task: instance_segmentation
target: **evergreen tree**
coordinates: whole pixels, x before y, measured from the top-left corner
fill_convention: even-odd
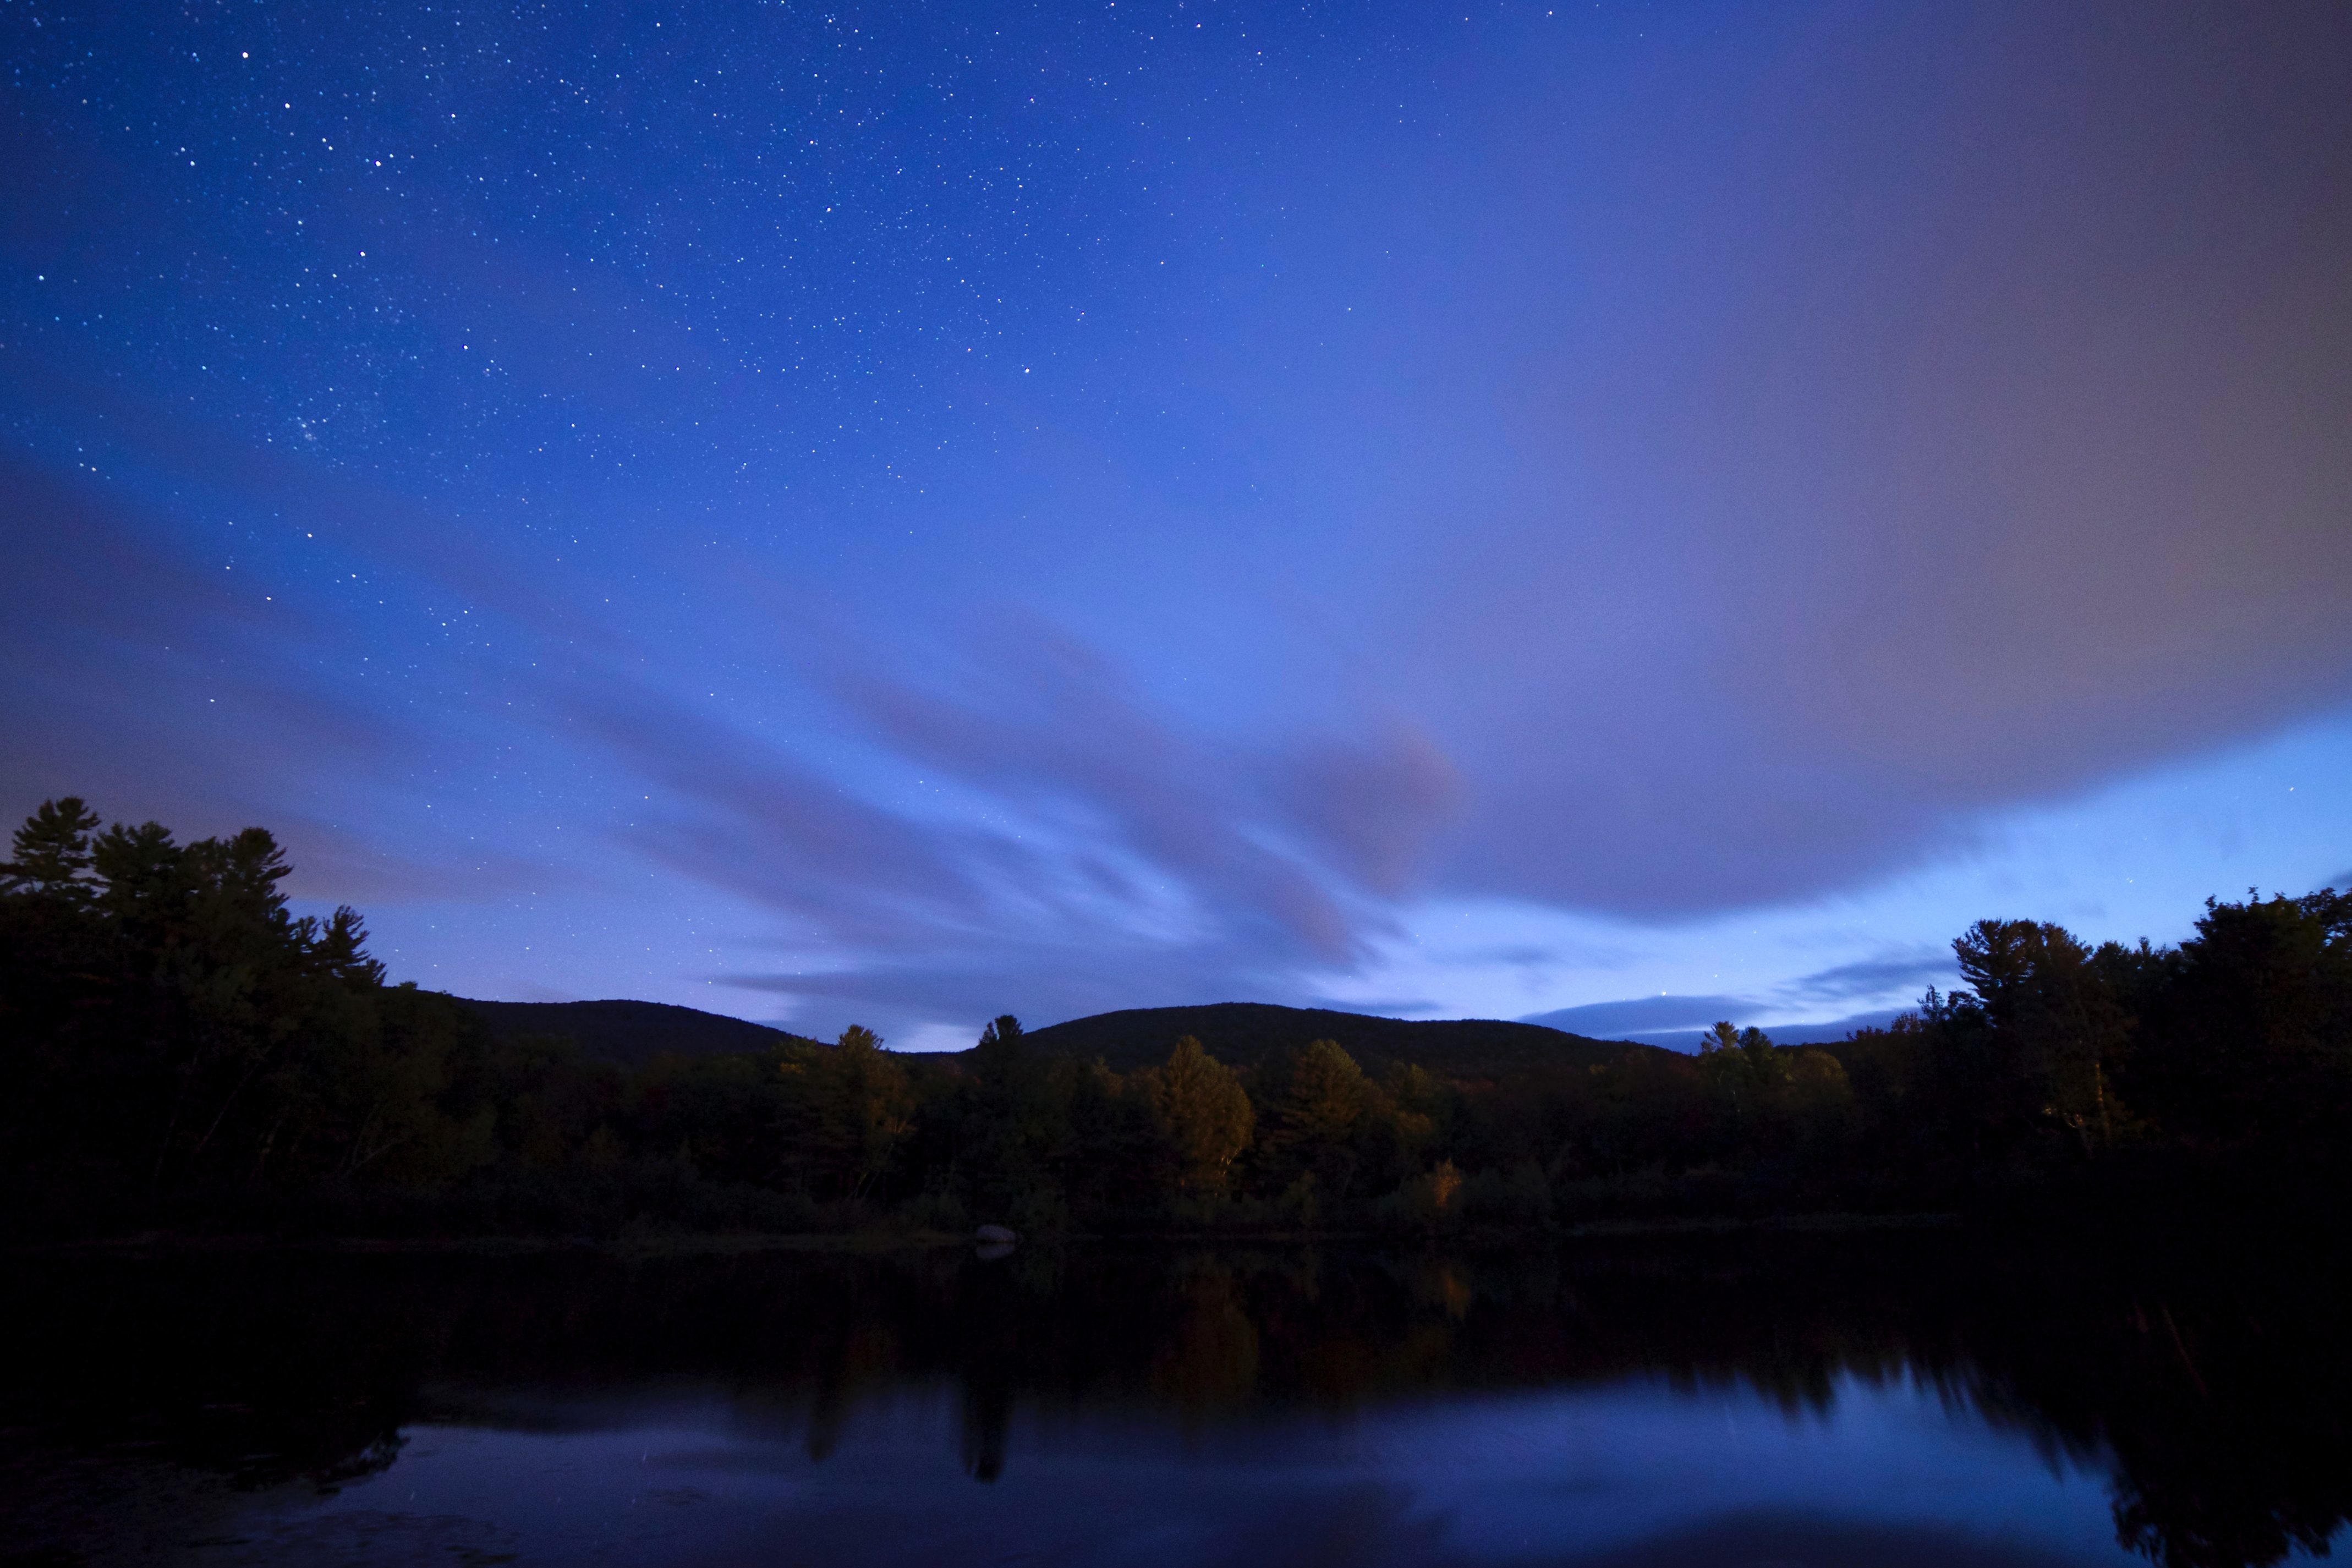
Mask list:
[[[1157,1128],[1171,1154],[1175,1184],[1180,1192],[1197,1196],[1223,1194],[1227,1187],[1234,1163],[1251,1143],[1255,1114],[1237,1077],[1206,1052],[1197,1038],[1188,1036],[1179,1039],[1166,1063],[1146,1075],[1145,1089]]]

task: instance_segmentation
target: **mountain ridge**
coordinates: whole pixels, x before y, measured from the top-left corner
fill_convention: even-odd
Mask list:
[[[1628,1040],[1603,1040],[1536,1024],[1499,1019],[1411,1020],[1259,1003],[1229,1003],[1115,1010],[1042,1026],[1024,1036],[1031,1049],[1041,1054],[1101,1060],[1121,1073],[1164,1061],[1177,1038],[1190,1035],[1227,1066],[1261,1067],[1312,1039],[1333,1038],[1375,1075],[1400,1062],[1455,1077],[1484,1078],[1543,1067],[1591,1067],[1663,1047]],[[572,1039],[583,1054],[634,1068],[666,1052],[693,1057],[769,1051],[804,1038],[779,1027],[679,1005],[629,999],[525,1003],[456,998],[496,1040],[559,1036]],[[968,1052],[938,1053],[942,1063],[961,1060]]]
[[[803,1038],[774,1026],[676,1005],[630,999],[609,999],[534,1003],[487,1001],[454,997],[478,1020],[495,1040],[537,1036],[569,1037],[583,1054],[630,1067],[641,1066],[666,1051],[692,1056],[764,1052]]]
[[[1614,1062],[1631,1054],[1662,1050],[1638,1042],[1596,1039],[1538,1025],[1496,1019],[1407,1020],[1268,1004],[1231,1002],[1196,1005],[1116,1010],[1040,1027],[1024,1037],[1034,1050],[1097,1059],[1121,1073],[1163,1061],[1178,1037],[1192,1036],[1212,1055],[1232,1067],[1257,1067],[1311,1039],[1332,1038],[1375,1074],[1393,1063],[1410,1063],[1452,1076],[1479,1078],[1549,1066],[1589,1067]]]

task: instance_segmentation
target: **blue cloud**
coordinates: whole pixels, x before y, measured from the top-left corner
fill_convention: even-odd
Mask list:
[[[1882,994],[1898,989],[1916,991],[1930,984],[1948,984],[1958,974],[1955,960],[1948,947],[1926,946],[1835,966],[1790,981],[1781,990],[1790,1000],[1800,1002],[1828,1001]]]
[[[1653,1033],[1687,1029],[1696,1032],[1723,1019],[1738,1020],[1755,1012],[1755,1005],[1750,999],[1720,995],[1660,995],[1580,1005],[1528,1016],[1519,1020],[1598,1038],[1632,1037],[1634,1031]]]

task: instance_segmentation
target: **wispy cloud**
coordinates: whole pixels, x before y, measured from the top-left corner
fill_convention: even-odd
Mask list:
[[[1897,990],[1912,991],[1929,984],[1948,983],[1958,976],[1955,962],[1948,948],[1923,946],[1836,966],[1792,980],[1776,993],[1792,1005],[1844,1001],[1858,997],[1881,995]]]
[[[1522,1021],[1597,1037],[1620,1037],[1633,1032],[1650,1033],[1702,1029],[1721,1019],[1738,1019],[1750,1015],[1754,1005],[1746,998],[1722,995],[1659,995],[1584,1005],[1526,1016]]]

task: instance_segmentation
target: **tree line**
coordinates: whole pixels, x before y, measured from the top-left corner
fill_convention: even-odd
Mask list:
[[[1023,1232],[1530,1228],[1618,1215],[1945,1207],[2073,1184],[2180,1191],[2216,1175],[2297,1178],[2338,1161],[2352,1107],[2352,893],[2212,900],[2179,945],[2086,943],[2055,924],[1980,921],[1953,943],[1965,987],[1832,1046],[1794,1047],[1719,1023],[1695,1057],[1631,1046],[1616,1059],[1473,1078],[1401,1062],[1374,1076],[1329,1039],[1237,1071],[1194,1038],[1173,1040],[1159,1064],[1130,1072],[1032,1049],[1015,1018],[997,1018],[962,1056],[896,1055],[866,1028],[753,1053],[661,1057],[634,1069],[583,1054],[562,1037],[494,1038],[457,999],[387,981],[354,910],[297,918],[279,887],[289,867],[266,830],[182,844],[158,824],[105,826],[79,798],[48,801],[18,829],[0,881],[0,1169],[16,1224],[68,1230],[239,1215],[280,1223],[559,1231],[651,1225],[785,1229],[1010,1225]]]

